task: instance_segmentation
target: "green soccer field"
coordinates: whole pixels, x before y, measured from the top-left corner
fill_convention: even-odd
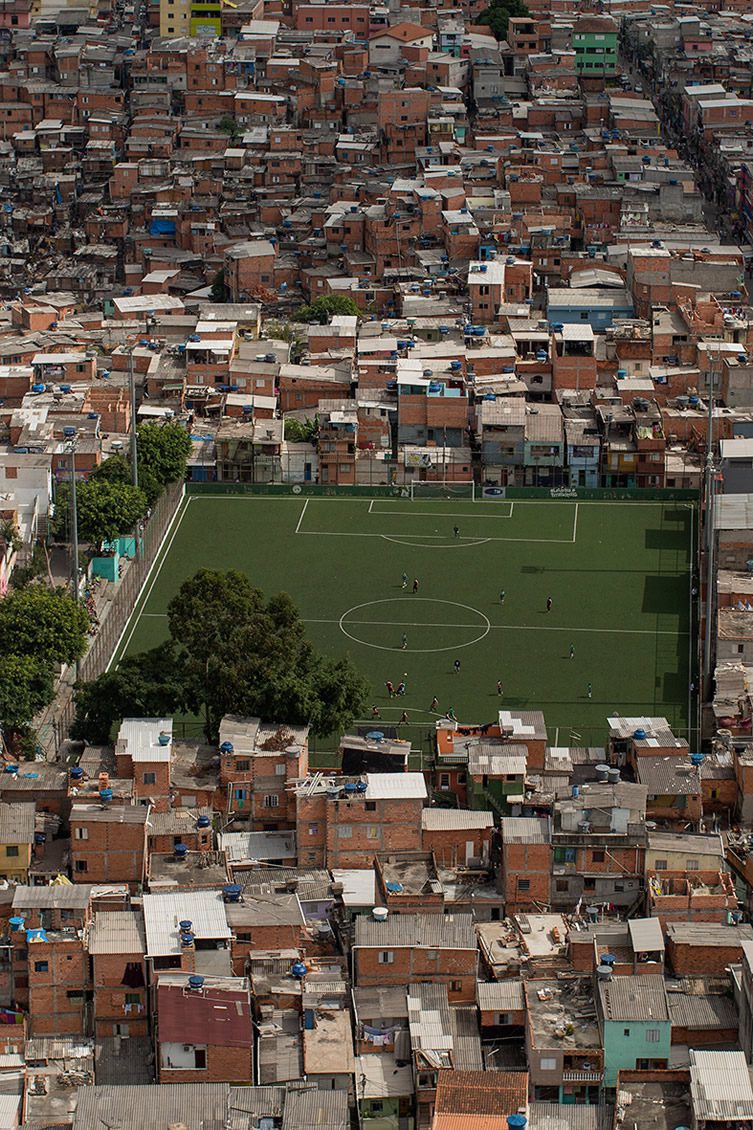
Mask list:
[[[201,567],[243,570],[267,595],[284,589],[295,598],[314,644],[333,657],[347,652],[372,683],[372,698],[385,724],[396,723],[405,709],[410,723],[401,729],[418,744],[425,742],[434,719],[452,707],[460,722],[490,722],[500,708],[544,710],[551,744],[604,744],[609,713],[665,715],[678,733],[687,737],[691,675],[691,572],[695,515],[690,503],[671,502],[508,500],[284,497],[196,494],[185,499],[121,642],[117,657],[155,646],[167,636],[166,606],[182,582]],[[385,681],[406,682],[406,696],[389,701]],[[434,695],[439,701],[438,711],[429,710]]]

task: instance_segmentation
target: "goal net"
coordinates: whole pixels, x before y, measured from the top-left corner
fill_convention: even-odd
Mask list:
[[[453,481],[445,480],[437,481],[413,481],[410,485],[410,496],[411,500],[438,498],[461,498],[475,500],[475,484],[473,480]]]

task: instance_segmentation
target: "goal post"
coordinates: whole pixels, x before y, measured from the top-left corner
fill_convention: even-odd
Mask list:
[[[435,480],[433,481],[411,481],[410,486],[410,497],[412,501],[423,499],[444,499],[461,498],[475,501],[475,482],[471,480]]]

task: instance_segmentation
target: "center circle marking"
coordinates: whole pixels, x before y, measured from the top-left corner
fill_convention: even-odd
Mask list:
[[[472,606],[453,601],[425,597],[408,596],[401,601],[397,598],[385,598],[374,601],[364,602],[347,609],[340,617],[339,626],[342,633],[353,642],[379,650],[394,651],[402,651],[400,647],[377,644],[361,638],[349,631],[347,625],[347,618],[363,609],[385,604],[393,604],[399,602],[403,608],[419,603],[434,603],[460,609],[471,613],[479,618],[479,625],[467,624],[468,629],[480,628],[479,634],[465,642],[459,642],[447,647],[425,648],[406,648],[405,653],[436,653],[459,650],[478,643],[488,635],[491,629],[490,621],[486,615]],[[424,628],[442,628],[448,625],[438,624],[417,625]],[[372,626],[377,627],[384,626],[378,621],[374,621]],[[369,627],[368,622],[358,626]],[[400,622],[396,622],[395,627],[400,628]]]

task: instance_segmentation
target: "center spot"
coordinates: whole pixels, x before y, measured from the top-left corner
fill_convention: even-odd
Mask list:
[[[339,626],[344,635],[356,643],[381,650],[420,653],[434,653],[457,650],[480,642],[490,632],[490,621],[480,610],[461,603],[437,598],[422,597],[406,592],[401,596],[366,602],[352,607],[341,615]]]

